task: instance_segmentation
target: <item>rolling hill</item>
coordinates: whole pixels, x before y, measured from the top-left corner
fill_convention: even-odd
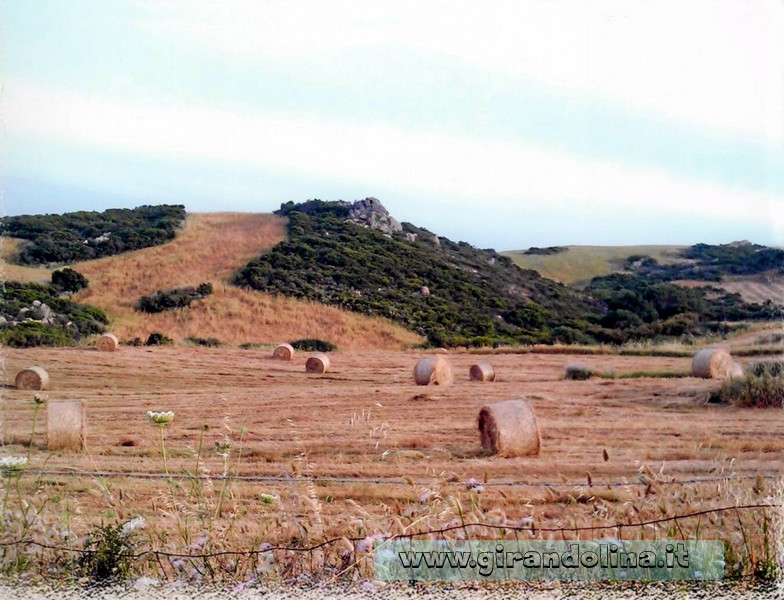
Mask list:
[[[455,242],[409,223],[398,224],[375,197],[357,201],[285,203],[276,214],[214,213],[184,215],[173,233],[170,217],[158,217],[167,207],[43,216],[39,221],[34,214],[4,219],[22,228],[27,240],[3,239],[5,277],[14,280],[47,282],[55,265],[85,253],[102,257],[82,260],[70,266],[88,278],[91,284],[69,298],[76,302],[101,308],[122,340],[143,338],[155,330],[176,339],[215,338],[229,344],[290,341],[318,337],[348,349],[403,348],[426,340],[431,346],[473,346],[565,342],[565,343],[621,342],[728,331],[727,321],[772,320],[782,309],[771,303],[745,304],[739,295],[728,294],[715,286],[726,273],[735,281],[747,275],[771,279],[784,275],[782,251],[744,242],[720,246],[698,244],[679,251],[676,247],[630,247],[608,251],[544,248],[549,255],[533,257],[565,268],[569,258],[581,254],[597,269],[624,267],[625,272],[595,277],[585,289],[569,286],[520,268],[508,256]],[[28,312],[48,314],[42,295],[61,312],[89,310],[63,304],[68,298],[52,296],[53,286],[19,288],[2,308],[6,335],[41,326],[55,317],[28,318]],[[143,295],[159,299],[143,304],[149,308],[188,289],[209,289],[188,307],[166,300],[160,306],[170,308],[153,314],[139,312]],[[9,260],[48,263],[46,267],[7,264]],[[675,286],[679,279],[699,279],[701,285]],[[154,240],[155,236],[174,235],[169,241]],[[61,251],[54,241],[70,240]],[[78,335],[81,328],[62,322]],[[142,218],[139,232],[133,221]]]
[[[285,236],[285,219],[269,214],[225,213],[188,214],[183,228],[173,240],[164,244],[107,257],[75,263],[71,266],[89,279],[89,287],[73,296],[74,300],[95,305],[103,309],[112,321],[111,329],[122,339],[145,338],[151,331],[160,331],[178,340],[191,336],[216,338],[225,343],[236,344],[248,342],[272,343],[310,337],[329,340],[342,348],[358,350],[372,348],[395,349],[422,342],[419,336],[385,319],[369,317],[312,302],[246,290],[227,284],[234,271],[252,257],[283,240]],[[213,283],[215,293],[186,309],[150,315],[134,311],[133,305],[141,295],[181,285],[197,284],[204,281]],[[53,269],[8,264],[7,259],[20,245],[21,241],[5,238],[4,243],[3,264],[4,278],[23,281],[48,281]]]
[[[527,254],[525,250],[504,251],[500,254],[510,257],[519,267],[536,270],[543,276],[577,287],[586,287],[591,279],[625,271],[626,259],[631,256],[649,256],[662,266],[675,265],[686,267],[696,261],[678,256],[690,246],[662,245],[633,245],[629,246],[565,246],[563,251],[546,254],[533,253]],[[738,293],[746,302],[761,303],[769,300],[777,304],[784,304],[784,276],[774,268],[761,272],[744,275],[732,274],[725,268],[716,281],[710,283],[731,293]],[[693,288],[707,285],[705,279],[673,278],[673,283]],[[737,248],[746,245],[742,241],[725,246]]]
[[[647,255],[664,264],[680,261],[675,252],[687,247],[672,245],[592,246],[572,245],[563,247],[565,251],[549,254],[526,254],[524,250],[513,250],[501,252],[501,254],[510,257],[520,268],[536,270],[543,276],[568,285],[584,286],[594,277],[608,275],[621,269],[627,257],[635,255]]]

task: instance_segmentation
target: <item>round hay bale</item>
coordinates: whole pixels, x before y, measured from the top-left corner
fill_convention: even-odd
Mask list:
[[[740,379],[745,376],[745,372],[744,368],[742,364],[735,361],[733,361],[729,374],[729,378],[734,379]]]
[[[294,348],[290,344],[286,343],[282,343],[277,346],[273,351],[272,357],[276,359],[288,361],[292,360],[294,352]]]
[[[482,360],[472,365],[469,371],[469,376],[471,381],[478,381],[482,382],[487,381],[494,381],[495,377],[495,373],[494,368],[491,362],[486,360]]]
[[[49,382],[49,376],[45,369],[39,366],[33,365],[24,369],[17,374],[15,380],[15,385],[17,389],[24,390],[44,390],[48,388]]]
[[[99,351],[106,352],[114,352],[117,348],[119,344],[118,338],[114,334],[108,333],[102,335],[97,338],[96,342],[96,346]]]
[[[720,379],[725,379],[729,377],[731,372],[733,361],[731,356],[726,350],[719,348],[709,348],[698,351],[694,356],[692,360],[692,375],[696,377]]]
[[[52,450],[63,450],[80,451],[85,448],[86,430],[86,402],[82,400],[69,400],[65,401],[57,401],[48,403],[47,408],[48,417],[47,422],[47,449]]]
[[[330,368],[330,359],[325,353],[316,353],[309,357],[306,362],[305,368],[307,373],[324,373]]]
[[[440,355],[436,355],[423,358],[417,361],[414,367],[414,378],[417,385],[426,385],[430,384],[441,385],[447,385],[451,384],[453,379],[451,366],[448,360]]]
[[[540,434],[535,415],[527,399],[514,399],[488,404],[482,408],[478,417],[478,425],[483,449],[493,454],[503,457],[528,456],[535,456],[539,454],[541,442]]]

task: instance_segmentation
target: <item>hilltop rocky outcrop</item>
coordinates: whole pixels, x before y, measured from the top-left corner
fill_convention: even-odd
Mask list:
[[[399,222],[390,215],[388,211],[377,198],[369,197],[364,199],[348,204],[349,209],[347,221],[363,226],[378,230],[387,235],[391,235],[398,232],[402,231],[403,227]]]

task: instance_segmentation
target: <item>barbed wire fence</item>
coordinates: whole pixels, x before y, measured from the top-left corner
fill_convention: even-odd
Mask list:
[[[525,524],[499,523],[480,520],[466,521],[451,525],[390,534],[377,534],[375,539],[390,540],[413,539],[447,539],[449,533],[463,530],[466,535],[500,532],[502,536],[525,534],[529,536],[559,536],[563,539],[574,539],[587,531],[607,539],[629,539],[632,531],[643,533],[646,528],[672,525],[682,539],[686,539],[680,523],[723,513],[734,513],[745,545],[747,535],[741,513],[762,513],[766,528],[770,518],[767,512],[772,511],[782,515],[781,495],[766,502],[727,505],[645,520],[584,525],[539,526],[532,521]],[[408,477],[352,477],[298,474],[261,475],[229,473],[225,474],[165,473],[115,470],[92,470],[61,468],[28,468],[23,471],[29,475],[72,478],[93,477],[163,480],[200,480],[277,483],[288,484],[305,482],[342,485],[363,484],[410,486],[453,485],[471,489],[469,482],[440,479],[415,479]],[[165,565],[171,566],[175,561],[214,561],[271,557],[277,554],[311,556],[318,552],[340,544],[350,543],[355,557],[368,547],[367,541],[374,536],[352,536],[338,535],[310,544],[265,544],[254,548],[226,549],[210,552],[180,552],[158,548],[149,548],[134,552],[121,552],[116,557],[133,561],[151,560],[160,565],[160,572],[168,579]],[[515,480],[481,482],[480,486],[488,488],[515,487],[591,489],[604,487],[651,486],[652,480],[642,472],[633,479],[564,481]],[[26,536],[0,542],[0,549],[19,547],[30,554],[34,549],[89,559],[99,552],[96,548],[46,543]],[[745,480],[782,480],[780,475],[767,473],[745,474],[728,473],[711,476],[680,479],[657,477],[653,483],[657,486],[683,486]],[[732,573],[731,579],[754,579],[754,552],[748,552],[752,572]]]

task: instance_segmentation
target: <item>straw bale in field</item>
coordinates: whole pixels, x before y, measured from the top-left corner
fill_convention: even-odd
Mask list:
[[[118,338],[114,334],[108,333],[102,335],[97,338],[96,342],[96,346],[99,351],[106,352],[114,352],[117,348],[119,344]]]
[[[49,376],[45,369],[39,366],[33,365],[24,369],[17,374],[15,380],[15,385],[17,389],[24,390],[44,390],[48,388],[49,382]]]
[[[305,367],[306,367],[306,372],[311,373],[323,373],[329,370],[330,364],[330,360],[327,354],[321,353],[315,353],[307,359]]]
[[[478,381],[482,382],[487,381],[494,381],[495,377],[495,373],[494,368],[491,362],[486,360],[481,360],[471,366],[469,372],[470,381]]]
[[[538,455],[541,443],[540,434],[535,415],[528,401],[523,398],[497,402],[486,405],[481,410],[478,417],[478,426],[480,433],[482,447],[487,451],[503,457],[530,456]]]
[[[720,379],[725,379],[730,377],[732,369],[733,360],[729,353],[725,350],[720,348],[708,348],[699,351],[693,356],[692,363],[692,375],[696,377]]]
[[[291,344],[286,343],[282,343],[275,347],[272,356],[276,359],[288,361],[292,360],[294,353],[294,349]]]
[[[440,355],[436,355],[423,358],[417,361],[414,367],[414,377],[417,385],[426,385],[430,384],[441,385],[447,385],[451,384],[453,379],[451,366],[448,360],[444,357]]]

